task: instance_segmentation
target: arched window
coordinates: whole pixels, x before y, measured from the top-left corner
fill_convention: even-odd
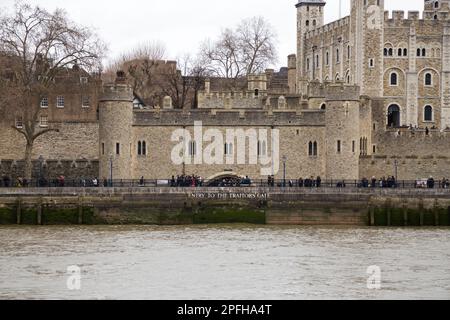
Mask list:
[[[188,151],[189,156],[191,156],[192,157],[196,155],[196,150],[197,144],[196,146],[196,141],[190,141]]]
[[[403,49],[403,54],[404,56],[408,56],[408,49],[404,48],[406,49]]]
[[[313,156],[313,144],[310,140],[309,144],[308,153],[309,156]]]
[[[309,20],[306,20],[306,26],[309,27]]]
[[[398,56],[402,56],[403,52],[403,51],[400,47],[398,50]]]
[[[398,84],[398,74],[396,72],[392,72],[390,76],[390,85],[393,86],[397,86]]]
[[[137,150],[138,155],[142,155],[142,145],[141,141],[138,141],[138,152]]]
[[[435,9],[436,8],[439,8],[439,1],[436,1],[434,4]]]
[[[388,49],[386,48],[384,48],[384,56],[387,56],[388,54]]]
[[[388,116],[387,123],[388,127],[400,127],[400,108],[398,105],[394,104],[395,105],[390,105],[388,109]]]
[[[424,121],[429,121],[429,122],[433,121],[433,110],[432,106],[428,105],[426,107],[425,105],[424,112]]]
[[[319,143],[315,142],[313,144],[313,155],[316,156],[318,155],[318,144]]]
[[[339,49],[336,49],[336,62],[339,63],[340,61],[340,53]]]
[[[328,67],[329,63],[329,52],[326,52],[326,64]]]
[[[326,104],[325,103],[321,105],[321,110],[326,110]]]
[[[258,97],[259,95],[259,90],[257,89],[254,90],[255,97]]]
[[[389,56],[393,56],[393,49],[391,48],[389,48],[388,53]]]
[[[144,140],[142,143],[142,155],[144,155],[144,157],[147,153],[146,143]]]
[[[417,50],[417,57],[420,57],[421,55],[421,50],[419,47]]]
[[[422,50],[422,56],[425,57],[426,57],[426,50],[424,47]]]
[[[430,73],[426,73],[425,76],[425,86],[432,86],[432,74]]]

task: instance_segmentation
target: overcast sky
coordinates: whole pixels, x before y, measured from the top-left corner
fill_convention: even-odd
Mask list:
[[[37,4],[51,10],[61,7],[67,11],[71,19],[81,24],[95,28],[100,36],[107,43],[110,50],[109,56],[113,57],[141,43],[161,40],[166,46],[170,60],[189,52],[196,53],[200,42],[207,38],[215,38],[223,28],[235,26],[242,19],[254,16],[263,16],[272,24],[278,36],[279,63],[276,67],[287,65],[287,55],[296,52],[296,0],[168,0],[34,0],[27,0],[31,3]],[[386,0],[386,10],[423,10],[423,0]],[[339,18],[339,0],[328,0],[325,9],[325,18],[327,23]],[[14,5],[14,0],[0,0],[0,9],[9,9]],[[343,15],[348,15],[350,0],[342,0]]]

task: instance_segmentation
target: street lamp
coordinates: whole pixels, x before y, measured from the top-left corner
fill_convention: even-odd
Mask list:
[[[39,161],[39,174],[38,187],[42,187],[43,176],[42,175],[43,167],[43,163],[44,159],[42,155],[40,155],[38,159]]]
[[[287,156],[283,156],[282,161],[283,159],[283,186],[286,187],[286,168]]]
[[[113,155],[111,154],[109,159],[110,163],[110,185],[112,188],[113,184]]]
[[[395,170],[395,174],[396,184],[398,181],[398,160],[395,160],[394,162]]]

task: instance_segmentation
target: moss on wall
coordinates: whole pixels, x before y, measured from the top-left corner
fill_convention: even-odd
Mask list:
[[[207,208],[201,208],[197,210],[194,214],[193,219],[194,224],[209,224],[232,223],[240,223],[261,224],[265,224],[265,210],[252,209],[240,207],[209,207]]]

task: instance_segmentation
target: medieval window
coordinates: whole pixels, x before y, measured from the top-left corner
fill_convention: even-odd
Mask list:
[[[120,143],[116,143],[116,155],[120,155]]]
[[[396,72],[392,72],[390,76],[390,85],[393,86],[398,86],[398,74]]]
[[[439,8],[439,1],[436,1],[434,4],[435,9],[436,8]]]
[[[259,95],[259,90],[257,89],[255,89],[254,92],[255,97],[258,97]]]
[[[377,153],[376,152],[376,145],[373,145],[373,154]]]
[[[60,108],[64,108],[65,104],[65,101],[64,96],[57,96],[57,107]]]
[[[138,152],[137,150],[138,155],[142,155],[142,142],[140,141],[138,141]]]
[[[336,49],[336,63],[339,63],[340,61],[340,53],[339,49]]]
[[[348,45],[347,50],[347,59],[350,60],[351,56],[351,49],[350,45]]]
[[[341,140],[338,140],[337,143],[337,153],[341,153],[342,149],[342,144]]]
[[[426,73],[425,76],[425,86],[432,86],[432,74],[430,73]]]
[[[42,99],[40,104],[41,108],[48,108],[49,106],[49,102],[47,97],[46,97],[42,98]]]
[[[388,49],[386,48],[384,48],[384,56],[387,56],[388,54]]]
[[[438,16],[436,15],[434,15],[434,20],[438,20]]]
[[[374,59],[372,58],[370,59],[369,60],[369,66],[370,68],[374,68]]]
[[[258,157],[265,156],[266,156],[267,152],[267,146],[266,141],[262,140],[264,141],[258,141],[257,148],[257,153]]]
[[[319,62],[319,55],[316,55],[316,67],[319,68],[320,67]]]
[[[16,126],[16,128],[23,128],[23,118],[21,117],[17,117],[15,122]]]
[[[48,116],[44,115],[41,115],[40,118],[40,127],[46,128],[47,126],[48,128]]]
[[[432,106],[428,105],[426,107],[425,105],[424,112],[424,121],[428,121],[429,122],[433,121],[433,110]]]
[[[426,57],[426,50],[424,47],[422,50],[422,56],[425,57]]]
[[[388,109],[388,113],[387,118],[388,116],[387,123],[388,127],[400,127],[400,108],[398,105],[394,104],[392,105],[390,105]]]
[[[225,143],[224,148],[224,152],[226,156],[230,156],[233,155],[233,144],[231,143]]]
[[[310,157],[314,157],[318,155],[318,144],[315,140],[314,142],[310,141],[308,145],[308,154]]]
[[[356,149],[356,142],[354,141],[352,141],[352,152],[355,153]]]
[[[88,96],[83,96],[82,99],[82,107],[84,108],[88,108],[90,105],[90,97]]]
[[[388,50],[388,56],[391,56],[392,58],[393,54],[393,50],[394,49],[390,48]]]
[[[347,80],[347,84],[350,84],[351,80],[351,78],[349,74],[347,76],[346,82]]]
[[[403,56],[406,56],[404,57],[408,56],[408,49],[404,48],[406,49],[403,49]]]
[[[307,66],[305,67],[307,67],[307,71],[311,70],[310,69],[310,60],[308,57],[306,61]]]
[[[306,19],[306,26],[309,27],[309,23],[310,24],[308,19],[307,21]]]
[[[403,51],[400,47],[398,50],[398,56],[402,56],[403,55]]]
[[[329,66],[329,52],[326,52],[326,65]]]
[[[146,141],[142,141],[142,155],[146,156],[145,155],[147,154]]]
[[[105,153],[105,145],[103,142],[101,146],[102,148],[102,155],[106,154]]]
[[[192,157],[196,155],[197,151],[196,149],[197,149],[196,141],[191,141],[189,144],[188,148],[188,152],[189,156],[191,156]]]
[[[321,105],[321,110],[326,110],[326,104],[325,103]]]
[[[421,55],[421,50],[419,47],[417,50],[417,57],[420,57]]]

